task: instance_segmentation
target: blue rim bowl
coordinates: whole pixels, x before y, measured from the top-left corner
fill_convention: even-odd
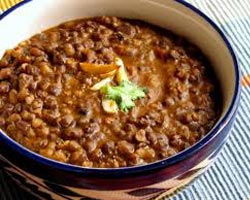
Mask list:
[[[13,153],[17,154],[28,162],[32,162],[40,169],[50,169],[58,172],[63,171],[61,172],[71,174],[75,177],[79,176],[80,177],[105,178],[109,179],[110,177],[115,178],[129,177],[140,176],[138,175],[144,176],[151,173],[155,171],[159,171],[166,168],[173,166],[177,163],[179,163],[190,158],[195,155],[205,146],[209,143],[221,133],[224,129],[228,131],[227,128],[231,126],[236,113],[239,102],[240,96],[240,70],[238,64],[237,59],[232,47],[224,34],[216,24],[208,17],[199,10],[190,4],[185,2],[181,0],[174,0],[178,3],[190,9],[205,20],[217,31],[227,47],[230,52],[233,61],[234,67],[235,79],[234,92],[231,104],[223,117],[207,135],[195,144],[189,148],[171,157],[149,164],[141,166],[128,167],[111,169],[85,168],[68,164],[62,163],[48,159],[44,157],[32,152],[14,141],[7,136],[0,130],[0,144],[4,144],[4,148],[7,148],[12,153],[4,152],[4,149],[0,149],[2,154],[9,159],[11,156],[10,154]],[[0,16],[0,20],[2,20],[11,13],[15,10],[27,4],[33,0],[25,0],[6,11]],[[12,156],[11,160],[12,163],[18,163],[18,165],[25,169],[28,166],[23,166],[19,161]],[[27,169],[33,174],[40,174],[37,169],[33,168],[34,169]],[[44,178],[50,178],[52,177],[44,176]]]

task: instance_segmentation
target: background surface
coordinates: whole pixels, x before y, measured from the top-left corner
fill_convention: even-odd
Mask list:
[[[241,103],[234,127],[232,131],[229,139],[213,165],[202,175],[191,184],[171,198],[169,200],[246,200],[250,199],[250,74],[250,4],[250,0],[186,0],[209,16],[212,20],[216,22],[226,35],[232,44],[238,56],[243,75],[242,81],[243,85]],[[0,200],[34,200],[35,198],[28,194],[17,186],[0,171]],[[0,9],[4,10],[19,1],[18,0],[0,0]]]

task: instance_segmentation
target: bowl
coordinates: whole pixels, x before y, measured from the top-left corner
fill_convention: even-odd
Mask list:
[[[46,199],[98,199],[107,200],[112,199],[116,200],[131,199],[135,200],[148,199],[172,194],[179,188],[188,183],[200,174],[213,162],[229,135],[235,116],[239,102],[240,92],[240,71],[234,51],[225,36],[215,23],[200,11],[191,5],[181,0],[128,0],[124,1],[110,0],[97,0],[93,1],[83,0],[54,0],[56,1],[46,0],[41,1],[29,0],[20,3],[1,15],[0,20],[0,57],[7,48],[13,47],[23,40],[38,32],[66,21],[85,17],[106,15],[140,19],[168,29],[186,38],[200,48],[208,58],[219,81],[222,101],[220,118],[209,133],[198,142],[189,148],[171,157],[147,165],[113,169],[85,168],[62,163],[45,158],[27,149],[11,139],[1,130],[0,135],[0,162],[5,174],[38,197]]]

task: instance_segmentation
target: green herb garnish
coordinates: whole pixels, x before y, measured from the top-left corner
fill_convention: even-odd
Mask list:
[[[126,80],[127,81],[123,80],[118,86],[112,86],[108,84],[102,87],[101,90],[102,93],[105,94],[105,98],[114,100],[122,111],[126,112],[130,109],[135,106],[135,102],[134,102],[136,99],[145,97],[146,93],[146,90],[147,89],[138,87],[137,85],[131,82]]]

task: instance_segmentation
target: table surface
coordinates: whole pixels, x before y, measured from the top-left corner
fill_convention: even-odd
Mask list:
[[[209,16],[219,26],[229,39],[235,50],[238,56],[243,76],[243,84],[241,102],[238,114],[236,118],[236,122],[231,132],[229,139],[213,165],[202,175],[191,184],[180,192],[173,196],[170,200],[245,200],[250,199],[250,122],[250,74],[250,61],[250,36],[250,0],[186,0]],[[0,200],[23,200],[36,199],[27,193],[17,186],[0,171]],[[0,0],[0,10],[11,5],[4,0]],[[8,0],[13,3],[19,0]]]

